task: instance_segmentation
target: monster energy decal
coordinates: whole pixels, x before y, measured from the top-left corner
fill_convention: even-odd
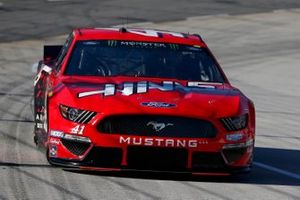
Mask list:
[[[111,40],[106,40],[104,41],[88,41],[83,43],[86,45],[103,45],[109,47],[123,47],[142,48],[161,48],[174,50],[178,50],[182,49],[182,45],[170,43],[165,43],[151,42],[133,41],[129,41]],[[194,47],[201,48],[200,46],[194,45]],[[193,47],[192,45],[191,47]]]
[[[179,49],[179,45],[175,44],[169,44],[170,48],[174,50],[175,50]]]
[[[117,41],[115,40],[108,40],[107,43],[108,41],[108,46],[113,46],[111,47],[117,46]]]
[[[166,44],[162,43],[156,43],[146,42],[130,41],[121,41],[120,44],[122,46],[128,46],[138,48],[165,48],[167,47]]]

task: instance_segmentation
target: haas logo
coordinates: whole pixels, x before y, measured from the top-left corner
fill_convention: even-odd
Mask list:
[[[160,123],[155,121],[151,121],[147,123],[147,126],[152,126],[155,131],[158,132],[162,130],[168,126],[172,126],[175,124],[169,123]]]

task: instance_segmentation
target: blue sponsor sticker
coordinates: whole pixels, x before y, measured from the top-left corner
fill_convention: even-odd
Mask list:
[[[56,157],[57,155],[57,146],[53,145],[51,145],[49,149],[49,156],[52,157]]]

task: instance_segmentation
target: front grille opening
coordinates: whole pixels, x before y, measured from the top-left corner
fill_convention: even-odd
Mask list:
[[[216,169],[225,168],[225,163],[221,153],[207,152],[194,152],[192,156],[192,166],[193,170],[202,170],[207,169],[211,170],[212,169]]]
[[[83,142],[79,141],[74,141],[65,139],[61,139],[62,144],[72,153],[78,156],[80,156],[84,154],[88,149],[90,147],[90,143]]]
[[[163,148],[151,147],[147,147],[129,146],[127,152],[127,160],[128,168],[132,169],[149,170],[172,171],[185,171],[187,166],[188,158],[188,153],[186,149]]]
[[[245,153],[247,149],[246,147],[242,147],[244,148],[239,148],[227,149],[223,149],[223,154],[226,159],[228,163],[231,163],[239,160]]]
[[[134,135],[145,136],[173,137],[183,138],[181,137],[190,138],[213,138],[217,135],[217,130],[211,122],[204,120],[192,118],[173,116],[147,115],[121,115],[119,116],[111,116],[106,118],[99,123],[97,127],[98,131],[102,133]]]
[[[121,148],[103,147],[94,147],[87,156],[84,160],[84,163],[89,166],[104,167],[114,168],[119,168],[121,167],[122,155],[122,150]]]

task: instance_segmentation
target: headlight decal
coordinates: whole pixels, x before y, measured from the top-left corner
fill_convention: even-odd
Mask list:
[[[82,123],[85,124],[89,122],[97,113],[95,112],[73,108],[67,106],[61,105],[59,106],[61,114],[65,119],[78,123]]]
[[[235,117],[222,118],[221,121],[223,125],[227,131],[237,131],[246,128],[248,123],[248,114],[243,114],[245,115],[242,115]]]

